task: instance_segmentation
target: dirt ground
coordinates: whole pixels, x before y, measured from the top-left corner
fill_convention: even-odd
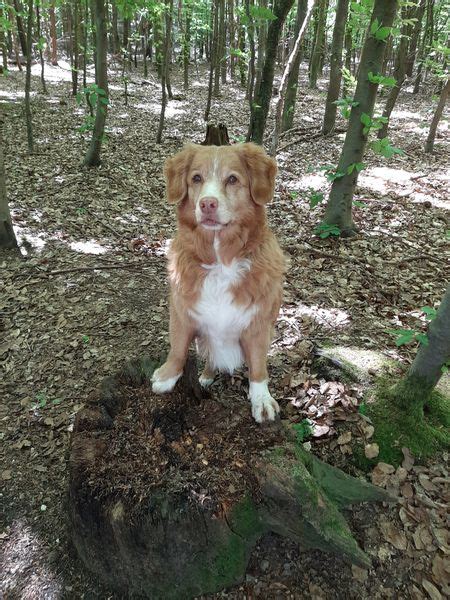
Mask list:
[[[47,68],[49,95],[33,94],[36,153],[27,155],[23,105],[24,74],[13,71],[1,82],[0,105],[6,112],[5,128],[7,188],[23,258],[0,254],[0,370],[1,412],[2,594],[7,599],[103,599],[120,597],[103,587],[78,560],[68,538],[66,524],[67,460],[71,429],[75,415],[104,376],[114,373],[125,360],[144,352],[160,357],[167,349],[168,320],[165,251],[175,225],[174,210],[164,202],[163,161],[188,141],[203,141],[207,77],[201,68],[186,97],[175,74],[173,85],[180,99],[169,101],[163,144],[154,144],[159,114],[160,89],[153,75],[144,81],[138,72],[131,72],[126,106],[120,77],[112,70],[111,105],[102,167],[89,171],[80,166],[89,139],[78,132],[85,113],[70,94],[70,69],[63,64]],[[396,377],[414,354],[414,345],[397,349],[389,329],[425,329],[422,305],[435,306],[444,293],[448,227],[449,147],[445,142],[445,121],[439,128],[434,155],[425,155],[423,148],[433,108],[429,97],[413,96],[407,88],[392,116],[391,140],[406,153],[387,161],[368,152],[356,195],[355,220],[361,231],[357,238],[322,240],[312,234],[324,207],[309,208],[309,193],[328,187],[321,165],[337,163],[343,134],[322,138],[318,127],[323,113],[326,82],[321,80],[319,90],[308,90],[303,72],[294,131],[282,138],[275,201],[268,209],[270,223],[291,262],[281,314],[269,360],[273,394],[282,407],[282,418],[296,422],[308,416],[317,428],[310,449],[352,473],[363,476],[352,463],[354,444],[370,443],[370,426],[358,411],[365,393],[381,373],[383,359],[395,360],[391,373]],[[349,566],[339,558],[316,552],[302,552],[297,545],[272,534],[262,539],[252,555],[244,584],[214,596],[231,598],[396,599],[442,598],[449,594],[449,549],[445,519],[448,496],[447,454],[418,465],[406,451],[402,468],[378,465],[368,477],[398,495],[399,503],[392,506],[359,506],[347,514],[356,538],[374,562],[368,571]],[[313,371],[313,349],[330,343],[378,357],[360,383],[342,384]],[[245,137],[248,115],[243,91],[229,83],[213,106],[211,120],[226,122],[233,140]],[[213,394],[245,394],[245,371],[214,383]],[[32,88],[41,89],[35,73]]]

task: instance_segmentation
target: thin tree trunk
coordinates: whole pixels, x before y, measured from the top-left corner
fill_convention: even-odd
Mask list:
[[[58,65],[57,54],[57,35],[56,28],[55,5],[55,0],[52,0],[49,7],[50,27],[51,49],[51,63],[54,67]]]
[[[377,40],[374,34],[370,33],[370,25],[361,56],[358,80],[354,98],[358,105],[352,107],[347,132],[337,170],[337,174],[344,174],[337,177],[333,182],[325,214],[325,223],[331,225],[337,225],[344,235],[351,235],[354,230],[354,225],[352,217],[352,202],[359,171],[355,168],[349,173],[349,166],[361,163],[367,141],[367,134],[363,133],[364,126],[360,119],[364,112],[371,118],[373,114],[378,85],[368,81],[368,72],[379,73],[382,65],[386,44],[384,40]],[[375,0],[372,14],[371,23],[377,19],[380,26],[391,28],[397,8],[397,1]]]
[[[423,64],[427,53],[428,45],[428,39],[432,43],[433,37],[433,31],[434,27],[433,18],[434,0],[428,0],[426,8],[426,20],[419,52],[419,62],[414,87],[413,94],[417,94],[419,92],[422,80]]]
[[[78,92],[78,80],[79,58],[79,20],[80,22],[79,13],[79,0],[74,0],[73,20],[72,27],[73,40],[72,47],[73,55],[72,78],[72,95],[76,96]]]
[[[216,52],[215,45],[216,45],[215,36],[211,36],[210,39],[209,53],[210,55],[210,67],[209,76],[208,91],[207,102],[205,110],[204,119],[207,122],[209,118],[213,92],[214,80],[215,58],[214,57]],[[218,9],[216,1],[212,8],[213,12],[211,16],[213,24],[214,22],[215,24],[217,11]]]
[[[438,124],[442,116],[443,112],[448,96],[450,92],[450,79],[448,79],[444,87],[441,92],[439,101],[432,120],[429,132],[427,138],[425,148],[425,152],[433,152],[435,138]]]
[[[84,163],[87,167],[93,167],[101,165],[100,152],[103,139],[107,113],[108,99],[107,51],[107,30],[105,0],[95,0],[96,49],[97,79],[98,88],[104,91],[104,94],[99,94],[96,109],[96,114],[93,133],[91,141]],[[101,101],[105,98],[105,102]]]
[[[191,35],[191,7],[189,3],[185,3],[185,27],[183,39],[183,77],[184,89],[186,92],[189,88],[189,67],[190,57]]]
[[[22,52],[25,57],[27,54],[27,42],[25,34],[23,22],[21,14],[22,14],[22,7],[19,0],[13,0],[14,7],[17,27],[17,31],[19,39]]]
[[[26,66],[25,97],[25,108],[26,120],[27,134],[28,150],[30,154],[33,153],[34,147],[33,134],[32,117],[30,96],[31,90],[31,72],[32,50],[32,35],[33,13],[33,0],[28,0],[27,31],[27,50],[26,55],[27,59]]]
[[[309,78],[309,84],[310,88],[317,88],[317,80],[319,72],[319,65],[323,48],[323,43],[326,20],[326,16],[327,0],[319,0],[317,20],[317,30],[315,38],[315,42],[312,54]]]
[[[393,76],[396,80],[396,84],[392,88],[389,94],[383,112],[383,116],[389,121],[384,123],[378,132],[378,139],[384,139],[387,135],[390,117],[395,105],[406,77],[406,73],[408,49],[411,31],[411,24],[404,24],[401,31],[401,35],[397,51]],[[412,15],[408,7],[404,7],[402,11],[402,19],[410,19]]]
[[[39,3],[36,6],[36,23],[37,27],[38,47],[40,60],[41,70],[41,77],[42,90],[44,94],[47,94],[47,90],[46,86],[44,70],[45,69],[43,52],[42,43],[43,39],[41,39],[41,25],[40,12]]]
[[[330,65],[330,76],[326,102],[324,119],[322,131],[324,135],[328,134],[334,129],[336,117],[337,107],[335,103],[339,97],[342,75],[342,54],[346,22],[348,13],[349,0],[338,0],[333,34]]]
[[[167,84],[167,74],[169,67],[169,51],[171,43],[172,16],[173,10],[173,0],[166,0],[166,17],[167,15],[164,49],[163,54],[164,58],[162,68],[161,80],[162,94],[162,99],[160,117],[158,130],[156,139],[156,143],[161,143],[162,139],[162,134],[164,126],[165,112],[167,101],[167,94],[166,90]]]
[[[283,26],[283,24],[293,4],[293,0],[276,0],[274,4],[273,11],[276,19],[271,21],[268,28],[267,45],[266,54],[261,82],[258,94],[254,99],[251,113],[249,130],[247,136],[247,140],[262,144],[267,117],[269,111],[272,92],[275,68],[275,61],[278,44]]]
[[[442,368],[450,359],[450,285],[448,285],[444,296],[434,319],[430,322],[427,334],[428,340],[428,345],[421,344],[414,360],[405,378],[396,386],[397,398],[402,408],[409,412],[413,409],[410,402],[414,399],[423,406],[442,375]]]
[[[238,58],[238,66],[240,78],[240,83],[241,87],[246,87],[246,77],[245,62],[243,56],[245,49],[245,33],[244,29],[240,23],[238,25],[238,46],[241,54]]]
[[[258,31],[258,48],[256,64],[256,70],[254,88],[253,94],[256,95],[259,93],[260,83],[261,83],[262,71],[264,63],[266,49],[267,33],[267,21],[263,20],[260,25]],[[260,6],[267,9],[267,0],[260,0]]]
[[[223,6],[223,0],[215,0],[216,6],[216,10],[214,18],[214,29],[213,33],[214,37],[214,55],[212,58],[214,61],[214,79],[213,96],[218,97],[220,94],[220,60],[221,56],[220,37],[220,29],[223,18],[222,8]]]
[[[2,54],[2,64],[3,72],[6,72],[8,69],[8,53],[5,36],[5,30],[3,26],[0,26],[0,47]],[[4,12],[3,7],[0,7],[0,23],[6,18]]]
[[[220,43],[220,65],[221,83],[226,85],[227,77],[227,69],[226,46],[226,34],[227,30],[226,17],[226,5],[225,0],[221,0],[221,11],[222,17],[220,23],[219,33]]]
[[[255,56],[254,23],[250,12],[251,0],[245,0],[245,9],[248,22],[247,25],[247,33],[250,49],[250,55],[248,68],[247,91],[246,95],[249,103],[249,109],[251,113],[254,95],[255,79]]]
[[[275,127],[272,139],[271,151],[273,155],[276,153],[281,125],[283,110],[283,106],[285,95],[289,80],[289,76],[295,67],[295,61],[300,51],[301,43],[306,31],[316,0],[309,0],[306,13],[304,16],[303,22],[298,32],[293,49],[289,57],[284,71],[282,77],[276,103],[275,114]]]
[[[235,72],[236,56],[230,51],[236,49],[235,31],[236,31],[234,19],[234,0],[228,0],[228,29],[229,35],[230,57],[230,76],[233,81],[235,77]]]
[[[111,33],[112,39],[113,51],[116,55],[120,53],[120,39],[118,31],[118,11],[116,1],[112,1],[112,26]]]
[[[420,4],[417,6],[416,11],[415,18],[417,19],[415,23],[409,46],[408,56],[406,68],[406,73],[408,77],[412,77],[419,39],[422,26],[423,18],[425,12],[426,0],[420,0]]]
[[[17,36],[15,33],[14,28],[11,28],[12,42],[14,53],[15,61],[18,68],[21,73],[23,70],[20,58],[19,51],[19,44]],[[12,7],[10,7],[9,10],[9,19],[12,23],[14,20],[14,11]]]
[[[4,116],[3,111],[0,110],[0,249],[14,249],[18,246],[12,223],[11,216],[8,204],[6,186],[6,178],[4,158],[3,139]]]

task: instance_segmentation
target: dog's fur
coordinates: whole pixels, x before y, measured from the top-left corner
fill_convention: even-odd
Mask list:
[[[166,362],[153,375],[153,391],[161,393],[171,391],[182,373],[191,341],[196,338],[198,351],[206,360],[206,367],[199,381],[205,386],[212,382],[216,370],[231,372],[245,360],[249,369],[249,396],[255,421],[273,420],[279,409],[278,404],[269,393],[266,363],[273,325],[280,309],[285,260],[277,242],[267,225],[265,205],[272,200],[277,167],[275,161],[266,155],[262,148],[252,143],[214,147],[189,145],[165,163],[168,202],[177,204],[178,232],[171,244],[169,253],[170,307],[170,351]]]

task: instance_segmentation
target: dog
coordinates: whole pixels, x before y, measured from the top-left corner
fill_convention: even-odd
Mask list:
[[[273,199],[277,166],[275,160],[267,155],[261,146],[251,143],[228,146],[203,146],[190,144],[166,162],[164,168],[168,203],[177,204],[178,233],[171,243],[168,255],[168,270],[170,286],[170,319],[169,334],[171,347],[166,361],[153,375],[152,388],[155,393],[170,392],[182,374],[190,344],[195,338],[198,352],[207,362],[199,382],[206,387],[213,382],[216,370],[231,373],[245,361],[249,370],[249,396],[253,418],[259,423],[274,420],[279,411],[279,406],[270,393],[268,387],[267,358],[273,327],[280,309],[286,261],[275,237],[268,226],[265,205]]]

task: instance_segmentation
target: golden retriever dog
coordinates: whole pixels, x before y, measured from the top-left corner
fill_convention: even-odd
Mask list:
[[[188,145],[180,152],[166,161],[165,168],[168,202],[177,204],[178,232],[170,246],[168,267],[170,286],[170,350],[166,362],[154,372],[152,388],[155,393],[170,392],[182,374],[190,344],[195,338],[198,351],[207,363],[199,381],[204,386],[211,384],[217,371],[232,373],[245,359],[249,372],[249,397],[255,421],[274,420],[280,408],[268,390],[267,354],[270,346],[272,330],[280,309],[286,260],[267,222],[265,205],[272,200],[277,167],[275,160],[266,155],[262,148],[250,142],[231,146],[212,146]]]

